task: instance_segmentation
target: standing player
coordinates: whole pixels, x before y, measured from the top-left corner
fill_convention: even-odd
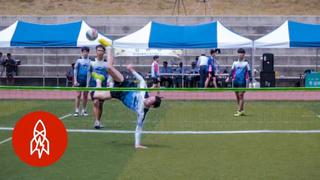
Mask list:
[[[207,72],[208,72],[207,78],[205,82],[205,88],[207,88],[209,84],[211,79],[212,79],[213,84],[214,88],[217,88],[216,77],[216,65],[215,67],[216,58],[215,60],[216,51],[215,49],[211,49],[210,51],[210,55],[212,55],[208,57],[208,68]]]
[[[104,59],[104,55],[106,50],[104,46],[102,45],[97,45],[96,48],[96,56],[95,60],[91,62],[90,66],[90,70],[88,72],[87,81],[90,87],[96,87],[96,80],[92,77],[91,76],[92,72],[93,74],[95,73],[99,74],[104,77],[104,80],[102,81],[100,86],[103,87],[107,87],[107,84],[106,79],[108,78],[107,67],[108,67],[107,64],[106,60]],[[96,129],[100,129],[102,127],[101,122],[101,118],[103,110],[103,105],[104,101],[102,100],[97,99],[93,99],[93,104],[94,122],[94,126]],[[108,59],[110,53],[108,51]]]
[[[149,108],[156,108],[160,106],[161,102],[161,98],[158,96],[149,96],[148,92],[144,91],[95,91],[97,92],[92,91],[91,95],[93,99],[105,100],[113,98],[119,99],[124,105],[133,111],[137,113],[137,123],[135,135],[135,148],[147,148],[141,144],[141,132],[143,127],[143,123]],[[124,79],[123,75],[112,66],[112,62],[108,62],[109,73],[115,81],[115,87],[130,87],[130,83]],[[128,65],[127,68],[135,77],[138,81],[138,88],[147,88],[147,85],[144,79],[133,69],[132,65]],[[104,78],[103,76],[96,73],[93,74],[97,82],[97,87],[101,87],[100,85]]]
[[[160,83],[159,68],[158,59],[159,61],[159,56],[154,56],[153,58],[153,62],[151,66],[151,76],[153,83],[152,87],[150,88],[160,88]]]
[[[197,66],[199,67],[200,81],[200,88],[204,88],[205,86],[205,82],[207,74],[208,66],[208,57],[204,54],[200,54],[202,55],[198,57],[198,59]]]
[[[239,48],[237,52],[239,57],[238,60],[233,62],[231,69],[231,71],[229,76],[226,80],[226,82],[228,82],[230,76],[232,79],[232,83],[234,88],[246,88],[248,85],[248,80],[252,81],[252,78],[250,70],[250,66],[248,62],[245,58],[245,50],[241,48]],[[244,97],[245,91],[236,91],[235,94],[237,99],[238,109],[234,116],[238,117],[239,116],[243,116],[245,115],[244,108]]]
[[[87,75],[90,67],[90,63],[91,61],[89,58],[89,51],[90,51],[89,47],[82,47],[81,50],[81,58],[77,59],[74,68],[74,86],[77,87],[87,87]],[[80,115],[87,116],[88,116],[86,109],[88,97],[88,92],[86,91],[77,91],[77,95],[75,101],[75,111],[74,116],[77,117]],[[80,111],[80,107],[81,95],[83,95],[82,104],[82,111]]]

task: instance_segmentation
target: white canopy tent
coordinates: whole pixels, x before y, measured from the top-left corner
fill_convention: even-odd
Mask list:
[[[229,48],[252,48],[252,40],[241,36],[229,30],[222,25],[219,21],[211,22],[205,24],[191,25],[183,25],[185,26],[163,24],[151,21],[145,26],[139,30],[133,33],[121,38],[114,41],[114,47],[119,48],[140,48],[144,49],[151,48],[176,49],[183,49],[206,48],[220,48],[224,49]]]

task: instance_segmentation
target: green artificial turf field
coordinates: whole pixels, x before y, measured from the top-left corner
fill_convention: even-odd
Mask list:
[[[20,161],[14,152],[10,141],[0,144],[0,179],[35,179],[166,179],[282,179],[318,179],[320,175],[320,133],[309,134],[271,133],[252,134],[248,133],[242,134],[145,134],[142,138],[142,143],[150,148],[142,150],[133,149],[134,138],[133,134],[95,133],[84,133],[68,132],[68,148],[61,159],[51,166],[42,168],[32,167]],[[167,101],[163,102],[159,109],[150,110],[145,123],[144,130],[149,131],[238,131],[251,130],[320,130],[320,102],[278,101],[250,101],[246,103],[246,117],[233,117],[236,106],[234,101]],[[0,127],[13,127],[22,116],[31,111],[40,110],[49,111],[60,118],[73,112],[73,101],[52,100],[48,101],[32,100],[2,100],[0,104],[2,111],[0,115]],[[103,119],[104,130],[134,130],[136,117],[134,113],[127,109],[119,101],[113,100],[105,103]],[[62,120],[67,129],[93,129],[92,107],[89,102],[89,117],[78,117],[66,116]],[[11,137],[12,131],[0,130],[0,142]]]

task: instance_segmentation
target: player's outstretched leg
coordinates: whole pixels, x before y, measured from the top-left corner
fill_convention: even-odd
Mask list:
[[[109,91],[91,91],[90,94],[92,99],[96,99],[103,100],[111,99],[111,96]],[[101,88],[102,87],[102,83],[105,79],[106,78],[102,75],[95,72],[93,72],[92,75],[93,79],[95,79],[96,83],[96,87],[99,88]]]
[[[108,59],[107,63],[109,76],[110,75],[112,77],[115,82],[122,82],[124,81],[124,77],[123,76],[118,70],[113,67],[114,60],[113,57],[113,53],[111,48],[107,48],[107,53]]]

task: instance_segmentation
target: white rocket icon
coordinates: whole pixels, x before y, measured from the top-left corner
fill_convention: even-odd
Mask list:
[[[44,123],[39,119],[34,127],[33,133],[33,137],[30,143],[30,155],[33,155],[36,151],[38,154],[38,158],[41,159],[42,153],[45,152],[48,156],[49,154],[49,141],[46,136],[46,129]]]

